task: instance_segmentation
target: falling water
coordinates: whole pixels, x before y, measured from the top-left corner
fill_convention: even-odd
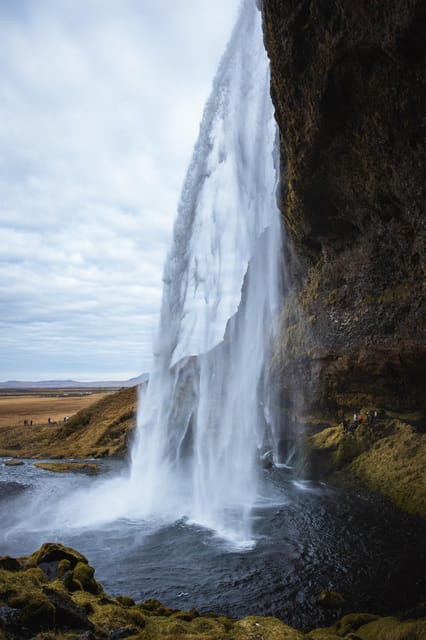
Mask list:
[[[210,99],[205,108],[198,139],[183,188],[175,225],[173,242],[164,271],[164,290],[154,366],[147,389],[140,395],[138,425],[129,475],[100,479],[89,486],[47,500],[42,490],[35,492],[20,510],[26,520],[11,518],[7,535],[15,535],[24,527],[35,531],[95,529],[113,521],[136,522],[145,532],[182,518],[214,530],[223,538],[242,547],[252,543],[250,514],[257,497],[259,457],[274,440],[275,427],[268,378],[268,358],[280,306],[280,256],[281,240],[280,217],[275,200],[277,167],[276,156],[276,129],[269,92],[269,63],[263,46],[261,16],[253,0],[244,0],[241,12],[216,77]]]
[[[153,370],[147,390],[139,403],[137,439],[133,451],[129,491],[138,495],[139,516],[186,516],[191,520],[214,529],[224,536],[242,542],[250,538],[250,511],[256,499],[258,456],[267,435],[273,428],[268,389],[266,358],[275,329],[280,293],[280,220],[275,200],[276,184],[276,131],[269,91],[269,64],[263,44],[260,13],[252,0],[246,0],[215,78],[212,93],[205,108],[198,139],[184,185],[175,224],[173,243],[165,266],[162,309]]]

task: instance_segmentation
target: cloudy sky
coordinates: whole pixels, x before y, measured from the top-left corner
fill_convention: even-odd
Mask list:
[[[170,242],[179,193],[216,68],[236,18],[239,0],[21,0],[0,0],[0,237],[0,381],[11,379],[126,379],[149,369],[161,298],[162,268]]]

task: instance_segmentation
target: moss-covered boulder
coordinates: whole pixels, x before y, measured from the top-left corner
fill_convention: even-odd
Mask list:
[[[88,564],[88,560],[84,555],[73,549],[57,543],[51,542],[47,542],[42,545],[40,549],[27,558],[26,564],[29,566],[37,566],[41,564],[64,560],[68,560],[72,569],[80,562]]]
[[[47,629],[54,627],[56,620],[56,609],[47,596],[35,589],[31,591],[28,590],[20,592],[16,595],[9,598],[8,604],[13,608],[20,609],[19,622],[21,626],[36,630]]]
[[[311,640],[421,640],[426,638],[426,619],[401,621],[395,617],[380,617],[364,613],[347,615],[331,627],[311,630],[305,637]]]
[[[317,603],[322,606],[328,608],[340,608],[347,603],[344,597],[340,592],[324,590],[319,593],[317,600]]]
[[[94,570],[91,566],[84,562],[78,562],[73,570],[73,578],[74,582],[78,584],[81,589],[95,594],[99,593],[102,589],[99,585],[94,578]]]

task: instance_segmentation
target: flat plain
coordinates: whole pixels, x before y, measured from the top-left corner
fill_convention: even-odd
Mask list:
[[[53,422],[63,422],[65,417],[69,417],[108,394],[104,390],[96,389],[73,390],[61,389],[38,390],[32,389],[27,391],[0,390],[0,427],[23,425],[25,420],[33,425],[41,425],[48,424],[48,418]]]

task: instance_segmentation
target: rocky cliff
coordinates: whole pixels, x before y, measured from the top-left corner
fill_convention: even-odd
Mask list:
[[[280,132],[282,170],[279,198],[287,229],[287,252],[292,292],[288,296],[282,319],[283,331],[277,345],[274,362],[283,398],[308,407],[327,408],[371,406],[426,410],[426,353],[425,268],[426,224],[423,206],[425,186],[425,42],[426,4],[420,0],[285,0],[263,0],[264,38],[271,64],[271,91]]]

